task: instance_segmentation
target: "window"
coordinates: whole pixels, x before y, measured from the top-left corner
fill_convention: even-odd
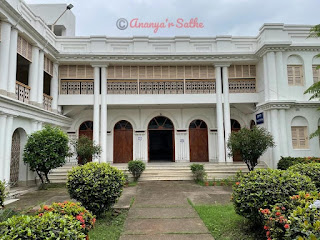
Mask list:
[[[292,137],[292,141],[293,149],[308,149],[309,147],[308,134],[308,130],[307,126],[292,126],[291,129]]]
[[[319,82],[320,78],[320,67],[318,70],[317,67],[319,66],[313,65],[313,69],[312,67],[313,71],[313,79],[314,83]]]
[[[302,86],[304,85],[303,72],[303,66],[301,65],[288,65],[287,68],[288,82],[289,86]]]

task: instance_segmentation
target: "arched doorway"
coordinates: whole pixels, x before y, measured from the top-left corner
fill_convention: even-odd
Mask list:
[[[256,124],[254,120],[251,120],[250,123],[250,129],[253,129],[254,128]]]
[[[241,125],[240,124],[237,120],[231,119],[231,131],[233,132],[237,132],[241,129]],[[241,158],[240,152],[236,152],[233,157],[233,161],[240,162],[238,161],[242,161],[242,156]]]
[[[133,160],[133,129],[131,123],[125,120],[120,120],[122,121],[117,122],[114,127],[114,152],[113,157],[114,163],[127,163],[131,160]]]
[[[21,147],[20,134],[18,129],[16,129],[13,134],[12,137],[11,159],[10,166],[10,186],[17,186],[19,179],[19,168],[21,152]]]
[[[84,122],[80,125],[79,130],[79,137],[82,136],[86,136],[90,139],[93,140],[93,122],[91,121],[87,121],[85,122]]]
[[[208,150],[208,133],[207,124],[203,121],[198,119],[193,121],[192,121],[189,126],[189,132],[190,152],[190,161],[193,162],[207,162],[209,161]]]
[[[149,161],[174,161],[174,126],[172,122],[168,117],[159,116],[154,118],[149,122],[148,129],[148,136],[149,144],[148,142]]]

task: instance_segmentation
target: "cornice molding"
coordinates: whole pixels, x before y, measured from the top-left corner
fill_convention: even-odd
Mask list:
[[[288,101],[273,101],[271,102],[265,102],[261,104],[259,104],[255,107],[259,110],[267,111],[270,110],[277,110],[295,108],[319,108],[320,106],[320,102],[316,102],[312,101],[306,102]]]

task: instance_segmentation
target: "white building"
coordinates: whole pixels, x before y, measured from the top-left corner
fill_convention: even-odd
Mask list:
[[[55,14],[45,14],[50,6],[29,6],[22,0],[0,0],[1,43],[0,50],[0,179],[25,182],[34,179],[34,174],[28,171],[22,161],[22,151],[28,135],[42,128],[45,123],[62,127],[72,139],[82,134],[93,137],[94,141],[100,144],[103,151],[99,162],[126,162],[132,159],[140,159],[147,162],[161,160],[179,162],[204,161],[224,163],[239,160],[228,157],[225,145],[230,132],[256,124],[257,115],[261,126],[266,128],[273,134],[277,146],[266,153],[261,160],[274,169],[281,156],[319,156],[319,139],[307,137],[319,127],[318,101],[308,101],[310,96],[303,94],[305,90],[320,78],[320,71],[315,68],[320,62],[315,56],[320,53],[320,39],[308,38],[310,25],[263,24],[257,36],[249,37],[224,36],[208,37],[189,37],[183,36],[150,38],[143,35],[127,38],[99,36],[74,37],[74,17],[71,11],[58,24],[64,36],[55,36],[48,26],[52,23],[53,15],[60,16],[60,6],[51,6]],[[46,17],[41,18],[41,8]]]

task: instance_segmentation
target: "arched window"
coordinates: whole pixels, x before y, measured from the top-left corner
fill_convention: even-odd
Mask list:
[[[308,149],[309,147],[309,141],[308,124],[307,120],[304,117],[298,116],[294,118],[293,119],[291,125],[291,129],[292,143],[293,149]]]
[[[153,118],[150,122],[147,129],[159,129],[159,130],[163,129],[167,129],[169,130],[174,129],[173,123],[172,122],[169,118],[161,116],[160,116]]]
[[[120,120],[122,121],[117,122],[115,125],[114,129],[120,130],[127,129],[133,129],[131,123],[125,120]]]
[[[320,80],[320,68],[318,68],[320,65],[320,60],[316,55],[313,59],[312,65],[313,73],[313,79],[314,83],[319,82]]]
[[[191,122],[189,128],[195,128],[206,129],[207,127],[206,123],[202,120],[198,120],[200,119],[196,120],[195,120]]]

